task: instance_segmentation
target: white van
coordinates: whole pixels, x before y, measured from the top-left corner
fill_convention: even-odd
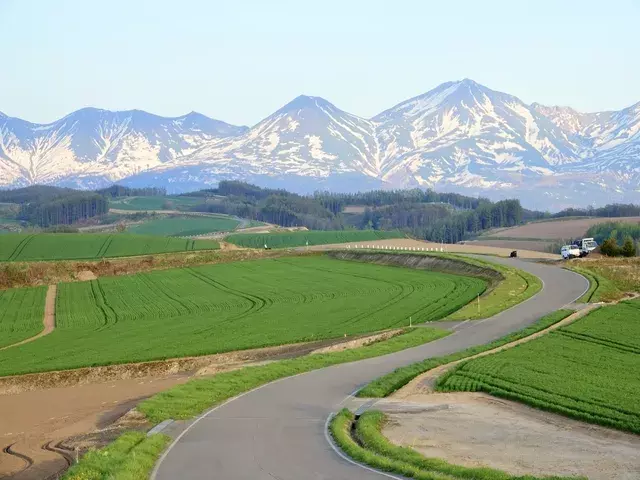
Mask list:
[[[564,245],[561,249],[561,254],[562,258],[566,260],[569,259],[573,258],[577,258],[581,256],[581,252],[580,248],[576,245]]]

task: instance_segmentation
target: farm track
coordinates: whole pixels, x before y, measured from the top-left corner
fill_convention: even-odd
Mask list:
[[[50,334],[55,330],[55,311],[57,292],[57,285],[49,285],[47,292],[45,302],[45,308],[43,318],[43,330],[36,335],[13,344],[0,348],[0,351],[28,343]]]
[[[18,245],[11,255],[8,257],[8,261],[15,261],[22,252],[27,245],[32,241],[35,236],[34,234],[30,235],[29,235],[22,240]]]
[[[546,286],[535,297],[487,320],[466,323],[452,335],[425,345],[382,357],[336,366],[281,380],[247,393],[210,411],[189,427],[167,451],[157,466],[152,478],[161,480],[209,478],[212,471],[225,480],[243,480],[249,478],[257,480],[296,480],[303,478],[342,480],[359,480],[383,478],[383,474],[364,469],[346,461],[335,453],[327,443],[325,423],[329,415],[339,409],[355,390],[377,377],[401,366],[431,357],[449,354],[477,345],[484,344],[527,326],[539,318],[572,302],[586,291],[587,281],[575,274],[555,267],[525,262],[520,260],[492,259],[493,262],[511,264],[541,278]]]

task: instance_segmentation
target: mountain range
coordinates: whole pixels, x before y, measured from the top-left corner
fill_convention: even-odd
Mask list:
[[[352,191],[376,188],[419,187],[499,198],[517,197],[533,208],[553,208],[640,200],[640,102],[620,111],[582,113],[568,107],[527,104],[515,96],[489,89],[469,79],[446,83],[368,119],[344,112],[323,98],[301,95],[251,128],[231,125],[194,112],[181,117],[167,118],[139,111],[114,112],[92,108],[84,108],[50,124],[35,124],[0,113],[0,188],[41,183],[88,188],[101,187],[115,182],[137,186],[166,186],[169,191],[178,192],[211,186],[223,179],[239,179],[265,186],[276,186],[303,193],[318,190]]]

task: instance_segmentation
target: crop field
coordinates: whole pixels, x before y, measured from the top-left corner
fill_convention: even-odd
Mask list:
[[[533,406],[586,421],[633,432],[640,433],[640,347],[640,301],[636,300],[598,309],[581,320],[552,332],[538,339],[499,353],[467,362],[439,380],[438,389],[446,391],[483,391],[494,395],[524,402]]]
[[[437,320],[470,301],[487,286],[479,279],[432,272],[336,260],[325,257],[315,256],[250,261],[153,272],[122,277],[104,277],[94,281],[59,284],[56,306],[56,328],[52,333],[33,342],[11,349],[11,355],[0,351],[0,375],[198,355],[360,334],[407,325],[411,316],[414,323]]]
[[[527,241],[540,240],[556,240],[577,238],[584,236],[589,228],[595,225],[602,223],[610,222],[612,218],[586,218],[548,221],[534,222],[519,226],[508,228],[496,229],[478,239],[490,240],[492,237],[497,238]],[[615,221],[633,223],[639,223],[640,217],[622,217],[620,218],[615,218]]]
[[[348,230],[344,231],[309,231],[289,232],[258,234],[233,234],[226,237],[226,241],[242,247],[251,248],[263,248],[265,244],[270,248],[279,248],[298,247],[307,245],[311,246],[364,241],[369,241],[398,238],[404,238],[404,235],[398,231]]]
[[[122,210],[146,210],[150,211],[165,210],[178,210],[185,209],[204,202],[203,197],[171,196],[144,196],[142,197],[124,197],[116,199],[110,199],[109,204],[111,208]]]
[[[36,287],[34,288],[19,288],[0,291],[0,348],[20,341],[38,334],[43,328],[43,319],[47,287]]]
[[[192,236],[215,232],[231,231],[239,225],[238,221],[232,218],[223,216],[176,216],[151,220],[138,225],[134,225],[128,228],[129,232],[137,234],[170,236]]]
[[[220,248],[217,243],[212,241],[171,238],[166,237],[116,234],[9,234],[0,236],[0,261],[35,261],[58,260],[93,259],[188,251]]]

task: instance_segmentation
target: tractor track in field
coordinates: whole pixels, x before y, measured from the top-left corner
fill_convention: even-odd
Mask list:
[[[57,285],[53,284],[54,285],[49,285],[46,296],[45,303],[45,307],[43,317],[43,330],[36,335],[10,345],[0,348],[0,351],[19,346],[36,340],[53,332],[55,328],[55,306],[57,294]]]

